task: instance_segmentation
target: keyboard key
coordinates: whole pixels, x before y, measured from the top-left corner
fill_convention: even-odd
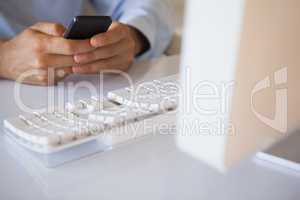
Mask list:
[[[179,89],[178,85],[176,81],[173,80],[178,77],[168,77],[161,80],[154,80],[149,82],[145,82],[140,84],[136,86],[134,90],[123,89],[114,91],[108,93],[108,98],[113,101],[121,104],[147,111],[158,112],[176,109],[178,104]],[[172,100],[170,100],[170,96],[173,97]]]

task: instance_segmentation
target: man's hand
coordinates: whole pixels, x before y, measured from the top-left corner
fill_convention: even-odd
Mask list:
[[[109,69],[117,69],[122,71],[126,71],[133,62],[136,55],[137,55],[146,49],[148,45],[143,35],[139,31],[132,27],[116,22],[114,22],[106,33],[102,33],[95,36],[90,41],[92,46],[96,48],[94,51],[89,52],[75,55],[74,58],[76,65],[73,66],[73,72],[81,74],[91,74],[96,73],[102,70]]]
[[[8,79],[17,80],[26,72],[27,75],[31,74],[30,76],[26,76],[25,80],[21,80],[27,84],[43,85],[53,84],[57,81],[62,79],[69,74],[72,73],[72,68],[76,63],[74,60],[74,55],[90,52],[95,49],[90,43],[90,40],[67,40],[62,37],[65,29],[62,25],[51,23],[38,23],[27,29],[14,38],[1,44],[0,49],[0,76]],[[60,70],[58,74],[60,76],[55,76],[49,80],[48,73],[50,69],[53,69],[55,75],[58,69]],[[30,74],[31,71],[35,73]]]

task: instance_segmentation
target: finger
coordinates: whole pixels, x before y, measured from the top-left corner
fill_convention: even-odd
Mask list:
[[[57,68],[68,67],[72,67],[75,63],[73,56],[59,55],[50,54],[46,54],[36,58],[33,62],[34,67],[43,69],[44,68],[48,69],[49,68]]]
[[[55,81],[56,83],[62,80],[73,73],[73,71],[71,67],[66,67],[62,68],[56,69],[55,77]]]
[[[57,77],[62,78],[66,77],[67,76],[72,74],[73,72],[72,67],[65,67],[61,68],[58,68],[56,74]]]
[[[121,40],[125,37],[126,37],[129,31],[127,27],[126,26],[116,22],[114,22],[110,27],[107,32],[103,33],[101,33],[91,38],[91,45],[95,47],[101,47],[119,42]]]
[[[50,35],[59,37],[63,35],[66,29],[65,28],[63,25],[57,23],[43,22],[39,22],[41,23],[37,23],[30,27],[33,30],[44,33]]]
[[[123,56],[116,56],[111,58],[110,58],[83,65],[73,67],[73,71],[74,73],[83,74],[94,74],[107,69],[113,69],[120,70],[124,71],[128,69],[128,67],[133,63]]]
[[[27,77],[23,79],[19,79],[17,78],[16,80],[17,82],[26,84],[35,85],[39,85],[44,86],[48,85],[48,81],[47,72],[46,70],[40,70],[38,71],[37,71],[33,74],[29,76],[25,76]]]
[[[52,54],[70,55],[74,55],[84,53],[89,52],[95,49],[96,48],[92,47],[89,40],[68,40],[64,38],[60,37],[53,37],[46,39],[49,41],[45,43],[46,48],[46,52]]]
[[[21,83],[23,83],[33,85],[38,85],[42,86],[53,85],[62,80],[69,75],[72,74],[72,68],[68,67],[69,68],[63,68],[57,69],[53,72],[55,73],[50,73],[49,70],[45,69],[41,69],[35,72],[34,74],[27,76],[23,79],[20,79],[16,78],[15,80]]]
[[[43,74],[35,76],[32,80],[36,82],[37,84],[42,85],[54,85],[66,78],[66,77],[72,73],[72,68],[68,67],[69,68],[64,68],[54,69],[54,73],[49,72],[49,70],[45,72],[47,73],[45,74]]]
[[[74,58],[75,62],[79,64],[85,64],[96,61],[101,59],[105,59],[113,57],[123,53],[124,52],[134,50],[134,48],[132,44],[126,39],[124,39],[119,42],[114,44],[98,48],[95,50],[87,53],[79,54],[75,55]]]

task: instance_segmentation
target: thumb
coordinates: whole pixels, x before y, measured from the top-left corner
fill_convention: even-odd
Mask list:
[[[39,22],[30,27],[33,30],[44,33],[50,35],[59,37],[63,36],[64,33],[66,29],[65,28],[63,25],[57,23],[43,22]]]

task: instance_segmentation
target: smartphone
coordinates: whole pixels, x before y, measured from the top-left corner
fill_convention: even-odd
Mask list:
[[[107,16],[76,16],[70,24],[67,30],[64,35],[64,38],[69,39],[80,40],[93,38],[92,37],[97,34],[106,32],[112,23],[112,21],[111,17]]]

